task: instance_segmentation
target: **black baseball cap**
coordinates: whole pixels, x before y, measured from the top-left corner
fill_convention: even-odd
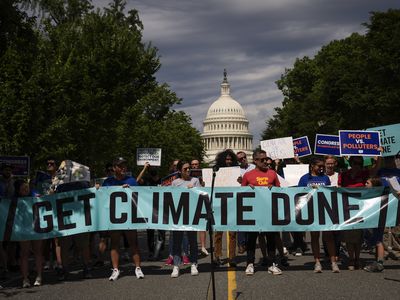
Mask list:
[[[114,159],[113,164],[113,166],[118,166],[123,164],[127,164],[127,160],[122,157],[116,157],[118,158]]]

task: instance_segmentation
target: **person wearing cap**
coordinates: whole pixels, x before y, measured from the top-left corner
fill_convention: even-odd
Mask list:
[[[111,258],[113,269],[111,276],[109,278],[110,281],[114,281],[118,279],[120,274],[119,265],[119,247],[121,234],[124,234],[129,242],[133,257],[133,261],[136,267],[135,270],[135,274],[138,279],[145,278],[140,266],[141,264],[140,251],[138,245],[137,234],[137,230],[127,230],[121,231],[116,230],[110,231],[111,245]],[[127,161],[121,157],[117,157],[113,162],[114,176],[107,178],[103,183],[102,187],[113,186],[121,186],[125,188],[138,185],[136,179],[126,174],[127,170]]]

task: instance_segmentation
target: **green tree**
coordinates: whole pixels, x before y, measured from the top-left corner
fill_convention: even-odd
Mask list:
[[[155,47],[142,41],[143,25],[136,10],[124,12],[125,2],[118,0],[113,1],[108,8],[101,10],[93,10],[90,1],[78,0],[45,0],[33,2],[44,12],[40,23],[31,22],[30,27],[36,40],[21,38],[28,46],[21,50],[20,46],[8,46],[4,54],[0,59],[0,117],[4,120],[0,127],[0,141],[4,142],[2,154],[29,154],[34,160],[33,168],[39,167],[43,159],[49,155],[54,155],[60,159],[72,159],[88,165],[100,174],[104,164],[116,155],[129,155],[133,158],[133,152],[120,142],[128,138],[135,145],[146,145],[152,132],[147,130],[147,126],[158,129],[160,136],[167,136],[166,125],[174,120],[180,125],[179,132],[171,134],[179,137],[181,133],[190,133],[194,138],[195,153],[202,153],[202,145],[197,131],[192,128],[190,118],[182,113],[175,113],[172,109],[172,105],[181,103],[166,85],[160,85],[154,77],[161,65]],[[187,145],[173,145],[173,150],[170,143],[160,142],[164,153],[185,153]],[[129,130],[124,130],[124,120],[131,119]],[[156,122],[164,122],[161,126]]]
[[[291,135],[296,137],[308,134],[312,144],[316,133],[337,134],[338,129],[363,129],[369,127],[397,123],[400,119],[399,101],[400,81],[399,75],[400,63],[400,55],[397,50],[400,45],[400,10],[390,10],[384,13],[371,13],[370,23],[365,25],[369,31],[364,35],[354,34],[342,40],[336,40],[323,47],[312,60],[307,57],[297,59],[292,69],[288,69],[277,82],[278,88],[282,91],[284,98],[281,108],[276,108],[276,114],[267,122],[267,126],[263,134],[264,139]]]

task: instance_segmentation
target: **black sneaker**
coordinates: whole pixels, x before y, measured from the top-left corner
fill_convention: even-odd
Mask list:
[[[382,272],[384,269],[384,267],[382,263],[376,262],[374,262],[370,264],[365,267],[364,268],[365,271],[370,272]]]
[[[64,269],[66,268],[58,268],[57,271],[57,277],[58,281],[65,281],[68,277],[69,273]]]
[[[85,267],[83,268],[82,277],[85,279],[89,279],[93,277],[91,271],[91,269],[89,268]]]

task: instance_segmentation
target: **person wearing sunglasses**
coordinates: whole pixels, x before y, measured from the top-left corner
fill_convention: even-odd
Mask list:
[[[268,157],[264,150],[257,149],[253,154],[253,160],[255,164],[255,169],[244,174],[241,185],[244,186],[249,186],[253,189],[255,186],[274,187],[272,186],[280,187],[280,183],[277,175],[272,165],[272,159]],[[245,272],[246,275],[250,276],[254,274],[254,267],[256,243],[259,232],[247,232],[247,239],[246,249],[247,253],[247,266]],[[275,258],[276,243],[278,232],[266,232],[268,254],[270,259],[270,265],[268,268],[268,273],[275,275],[281,275],[282,273],[277,264],[274,262]]]
[[[201,187],[199,179],[194,177],[190,177],[190,164],[186,161],[180,160],[177,164],[177,168],[180,173],[180,177],[174,180],[171,185],[173,187],[184,187],[188,188]],[[171,278],[177,278],[180,274],[180,270],[179,268],[182,262],[182,243],[185,231],[172,231],[173,239],[173,252],[172,250],[173,258],[173,270],[171,274]],[[191,275],[196,277],[199,273],[197,267],[198,246],[197,241],[197,231],[187,231],[186,233],[189,241],[190,251]]]

